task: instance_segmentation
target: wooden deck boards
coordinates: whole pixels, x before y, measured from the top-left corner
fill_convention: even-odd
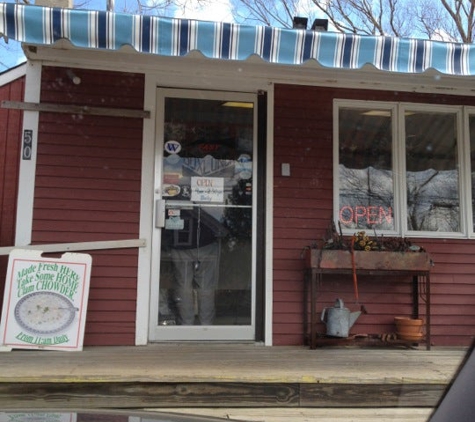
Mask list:
[[[330,347],[313,350],[303,347],[266,347],[257,345],[207,344],[184,343],[180,344],[157,344],[140,347],[90,347],[81,352],[36,351],[16,350],[0,354],[0,409],[17,406],[44,407],[57,406],[59,400],[67,401],[68,407],[109,407],[160,408],[169,407],[280,407],[284,408],[341,407],[430,407],[435,405],[452,379],[464,357],[467,350],[437,348],[433,350],[340,348]]]

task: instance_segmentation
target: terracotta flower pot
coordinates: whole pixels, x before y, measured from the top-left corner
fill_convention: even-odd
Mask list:
[[[419,340],[423,338],[422,328],[424,323],[422,319],[416,319],[405,317],[395,317],[396,331],[398,337],[404,340]]]

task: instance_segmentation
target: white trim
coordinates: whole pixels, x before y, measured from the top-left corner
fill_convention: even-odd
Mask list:
[[[0,74],[0,87],[12,82],[26,75],[27,64],[25,63],[18,66],[1,73]]]
[[[149,279],[148,316],[148,333],[149,339],[154,337],[153,333],[156,325],[154,318],[156,309],[152,309],[152,301],[158,304],[159,298],[159,277],[160,271],[161,235],[161,229],[155,227],[153,214],[155,202],[161,199],[162,161],[161,149],[163,146],[164,132],[164,128],[161,123],[164,119],[164,104],[162,101],[161,90],[157,87],[164,86],[154,79],[154,84],[150,86],[151,95],[153,93],[155,104],[155,112],[153,116],[154,121],[155,135],[153,142],[153,152],[150,154],[153,162],[153,172],[150,180],[152,184],[151,193],[151,197],[154,201],[151,205],[152,217],[150,221],[149,231],[151,236],[151,271]]]
[[[137,291],[135,341],[135,345],[144,345],[148,343],[149,320],[150,298],[152,266],[152,252],[153,248],[152,241],[153,197],[154,164],[155,146],[156,84],[154,78],[149,75],[145,75],[144,94],[144,107],[151,112],[151,119],[143,119],[142,164],[142,171],[141,176],[142,180],[141,191],[140,224],[140,237],[148,239],[146,247],[139,250],[137,282]]]
[[[124,47],[119,51],[109,52],[74,48],[65,40],[56,42],[54,46],[36,46],[31,50],[27,47],[25,51],[28,58],[32,60],[42,59],[45,65],[81,67],[112,70],[123,69],[123,64],[127,62],[127,71],[143,73],[156,72],[159,67],[165,76],[182,74],[190,68],[197,75],[223,75],[229,80],[242,79],[262,85],[268,82],[298,85],[377,90],[403,91],[417,93],[431,93],[443,95],[452,95],[475,96],[475,89],[467,88],[475,77],[447,75],[441,75],[432,69],[420,74],[406,74],[383,71],[368,66],[361,69],[329,69],[321,67],[314,60],[301,65],[281,65],[265,62],[254,56],[245,61],[221,60],[207,59],[197,52],[192,52],[185,57],[166,57],[155,55],[137,53],[132,48]],[[190,86],[194,81],[186,80],[184,86]]]
[[[401,159],[401,157],[405,157],[405,143],[395,141],[399,133],[405,138],[405,126],[404,115],[396,105],[394,105],[394,120],[392,126],[392,138],[394,142],[392,153],[393,153],[393,166],[395,171],[401,175],[401,183],[397,183],[394,179],[394,212],[401,216],[401,219],[396,219],[395,225],[396,233],[398,234],[403,232],[403,222],[407,217],[407,208],[405,204],[407,204],[406,177],[406,164],[405,159]]]
[[[339,221],[339,209],[340,205],[339,203],[340,199],[339,172],[339,108],[345,105],[342,100],[334,99],[333,102],[332,114],[333,116],[332,120],[333,128],[332,135],[333,133],[333,143],[332,147],[333,159],[333,164],[332,162],[333,170],[332,174],[333,182],[333,220],[335,223]]]
[[[17,204],[16,229],[15,245],[20,246],[29,245],[31,241],[34,198],[35,178],[36,170],[37,142],[39,113],[36,111],[25,111],[23,115],[23,130],[32,130],[33,134],[31,160],[20,160],[18,199]],[[32,102],[39,102],[40,97],[41,79],[41,75],[42,67],[40,63],[33,63],[29,62],[26,70],[25,93],[25,101]]]
[[[468,117],[465,112],[465,107],[463,107],[458,109],[456,118],[457,144],[457,165],[459,169],[459,197],[460,215],[460,230],[470,236],[473,230],[472,215],[471,192],[470,194],[471,183],[467,169],[471,168],[469,159],[466,154],[467,148],[470,156],[470,149],[468,145],[470,141],[468,136],[466,136],[466,128],[468,124],[464,120]]]
[[[267,149],[266,164],[266,210],[265,241],[266,247],[265,254],[266,258],[265,267],[265,286],[264,290],[265,294],[265,322],[264,327],[265,331],[264,344],[267,346],[273,346],[273,237],[274,193],[274,130],[274,85],[270,83],[267,92],[267,132],[266,145]]]
[[[471,145],[470,120],[470,116],[475,117],[475,107],[464,107],[462,121],[463,119],[463,144],[462,159],[461,161],[463,168],[472,168]],[[472,175],[474,170],[473,169],[469,172],[464,172],[465,182],[462,194],[467,203],[466,208],[466,221],[470,222],[470,223],[467,229],[469,236],[473,238],[475,230],[474,223],[473,225],[474,211],[472,202],[467,199],[472,197]],[[475,145],[475,136],[473,141]]]

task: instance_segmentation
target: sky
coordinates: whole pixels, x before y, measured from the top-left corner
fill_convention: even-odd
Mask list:
[[[182,3],[187,3],[187,5],[177,8],[173,13],[174,17],[201,20],[206,20],[226,22],[233,22],[232,6],[228,0],[218,0],[204,3],[200,6],[195,0],[191,3],[178,0]]]

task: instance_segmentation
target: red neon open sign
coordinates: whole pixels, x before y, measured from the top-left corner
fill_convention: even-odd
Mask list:
[[[339,219],[341,223],[348,225],[355,223],[358,225],[360,223],[368,225],[380,225],[384,223],[392,224],[393,216],[392,207],[374,206],[344,206],[340,208]]]

